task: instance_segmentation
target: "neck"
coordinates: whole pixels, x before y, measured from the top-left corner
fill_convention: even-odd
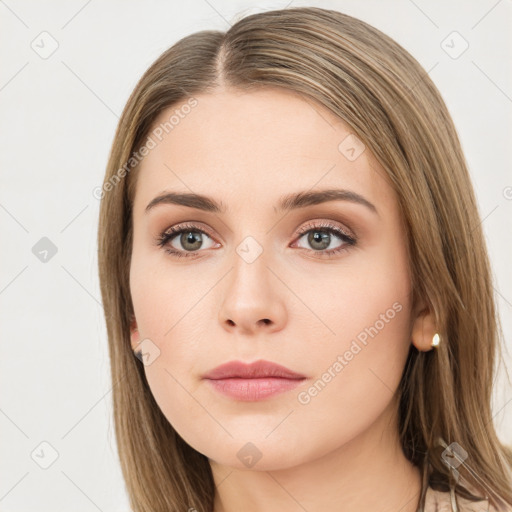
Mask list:
[[[417,512],[421,490],[421,474],[419,469],[406,459],[401,448],[396,428],[390,428],[390,420],[393,416],[389,412],[384,414],[368,429],[349,442],[314,460],[309,460],[297,466],[268,471],[242,470],[220,465],[210,459],[216,490],[213,512],[291,512],[321,510],[335,510],[339,512],[347,512],[357,510],[378,510],[382,512]]]

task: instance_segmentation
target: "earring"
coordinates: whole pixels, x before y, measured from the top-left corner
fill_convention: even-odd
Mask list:
[[[437,333],[435,333],[434,337],[433,335],[431,346],[434,348],[438,347],[441,341],[440,335]]]

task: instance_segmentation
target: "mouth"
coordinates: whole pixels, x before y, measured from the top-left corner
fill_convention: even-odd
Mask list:
[[[231,378],[227,379],[207,380],[215,390],[228,397],[242,401],[257,401],[292,390],[300,384],[304,379],[268,378],[253,378],[249,379],[237,378]]]
[[[202,377],[218,392],[231,398],[242,401],[257,401],[292,390],[307,378],[303,375],[295,372],[283,366],[268,361],[261,360],[248,364],[238,361],[232,361],[215,368]]]

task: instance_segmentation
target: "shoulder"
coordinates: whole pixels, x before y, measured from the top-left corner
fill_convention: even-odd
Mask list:
[[[435,490],[429,486],[426,491],[425,495],[424,508],[418,512],[507,512],[502,509],[498,510],[488,503],[488,499],[484,499],[477,501],[471,501],[460,496],[456,496],[447,491],[445,492]]]

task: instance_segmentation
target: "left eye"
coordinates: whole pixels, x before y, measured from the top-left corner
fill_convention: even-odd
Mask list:
[[[313,248],[314,255],[318,257],[330,257],[349,249],[356,244],[356,239],[335,225],[328,222],[317,225],[307,225],[300,230],[299,235],[299,241],[305,237],[309,246]],[[333,237],[337,238],[340,242],[338,245],[331,249],[327,249],[331,243]]]
[[[300,236],[299,240],[306,238],[307,242],[315,251],[322,252],[334,252],[338,248],[351,241],[347,235],[336,229],[320,229],[317,228],[306,231],[304,234]],[[338,246],[331,247],[331,250],[326,249],[333,243],[333,237],[339,240]]]

